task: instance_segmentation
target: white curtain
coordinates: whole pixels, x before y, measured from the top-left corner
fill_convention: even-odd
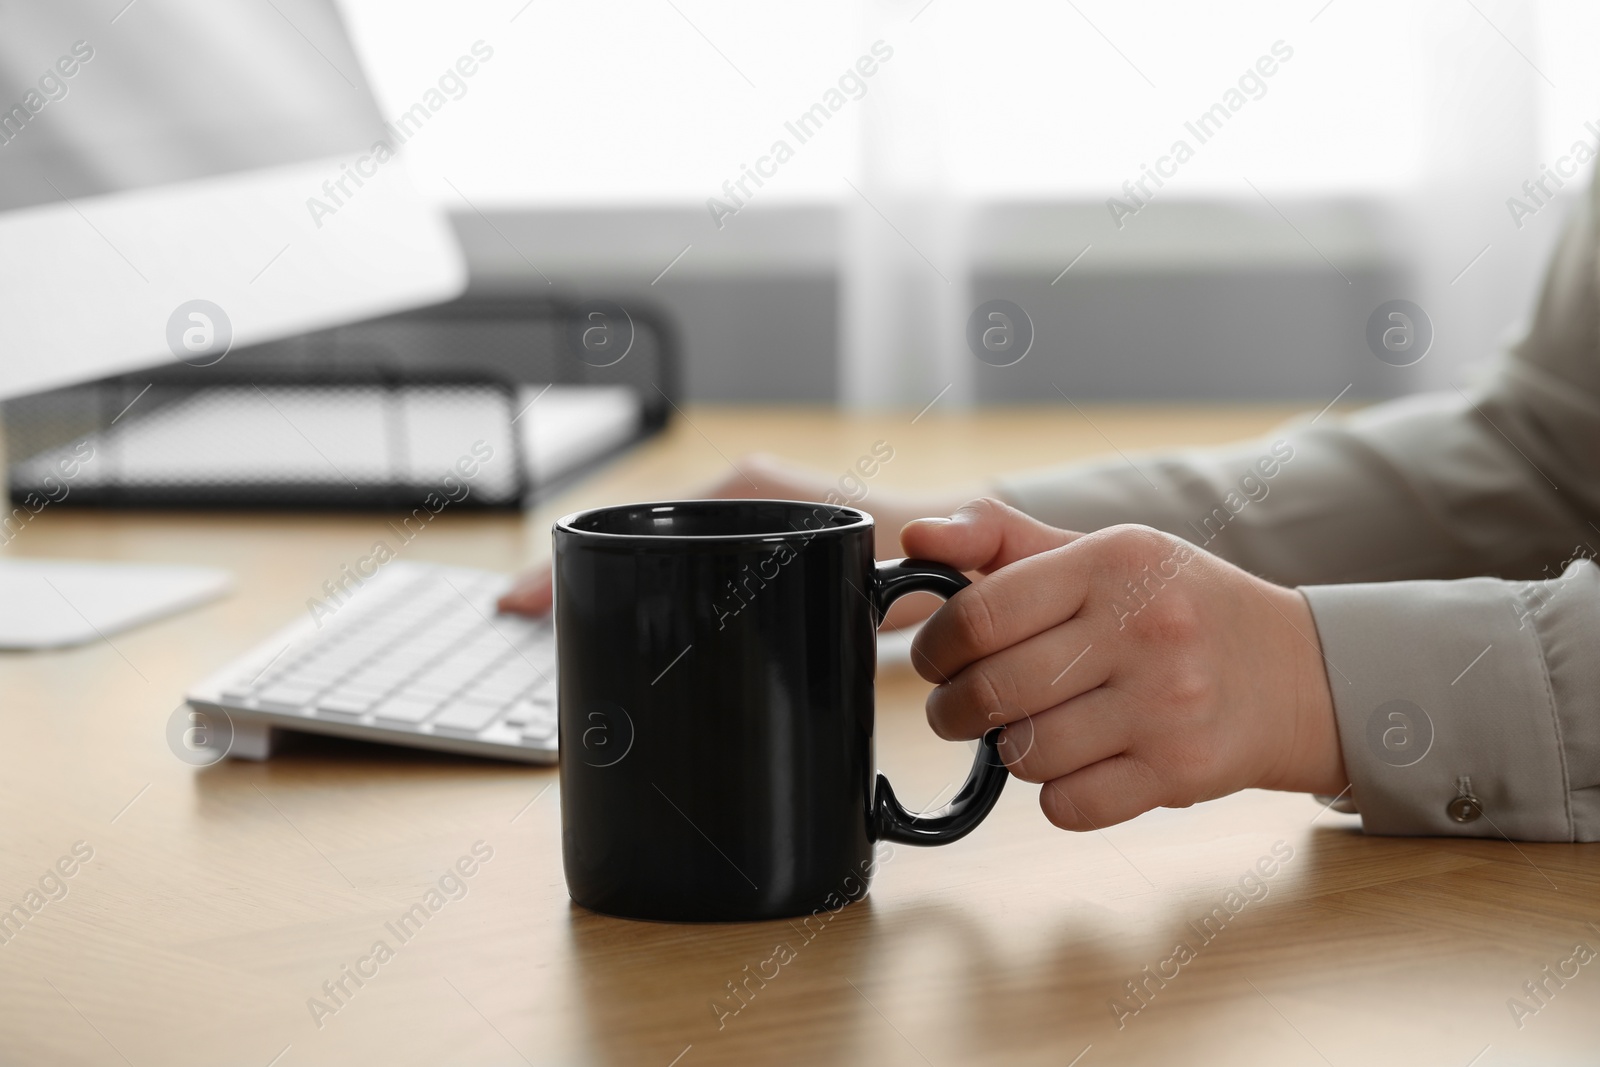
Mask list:
[[[964,312],[969,302],[971,199],[955,187],[952,154],[964,148],[949,134],[952,120],[946,71],[961,60],[961,50],[939,33],[916,37],[915,24],[904,20],[904,5],[874,0],[863,5],[862,40],[883,40],[895,53],[858,105],[856,162],[841,198],[839,373],[841,401],[849,407],[965,405],[971,401],[972,366],[963,344]],[[882,31],[897,37],[898,45],[871,34]]]
[[[1053,9],[1017,2],[966,8],[932,6],[916,21],[881,92],[863,102],[854,186],[843,193],[841,376],[845,400],[856,406],[962,404],[970,400],[973,358],[963,347],[964,318],[972,310],[971,251],[981,242],[1003,263],[1007,253],[972,231],[981,206],[1014,198],[1107,201],[1103,242],[1119,240],[1109,201],[1137,205],[1117,177],[1138,179],[1173,138],[1196,141],[1184,121],[1204,111],[1260,55],[1291,53],[1216,140],[1203,145],[1153,199],[1257,207],[1264,198],[1296,228],[1314,234],[1327,205],[1355,201],[1375,223],[1368,232],[1330,237],[1351,268],[1379,261],[1410,280],[1394,297],[1414,300],[1431,317],[1435,340],[1429,356],[1401,379],[1406,390],[1458,385],[1510,335],[1536,290],[1543,263],[1588,168],[1529,216],[1513,219],[1512,202],[1533,204],[1522,183],[1538,179],[1579,141],[1600,142],[1600,96],[1592,96],[1594,59],[1573,44],[1594,41],[1595,12],[1576,3],[1485,0],[1399,4],[1316,0],[1315,4],[1235,7],[1225,16],[1175,4],[1121,8],[1105,3]],[[1079,62],[1077,69],[1043,63],[1050,53]],[[887,23],[891,5],[878,4],[871,17]],[[1063,265],[1081,249],[1062,247]],[[1162,225],[1135,217],[1124,225]]]
[[[1579,141],[1596,142],[1585,121],[1600,125],[1600,5],[1590,0],[1144,0],[985,0],[836,0],[755,6],[733,0],[604,0],[575,7],[496,0],[343,0],[384,106],[411,101],[464,46],[481,37],[497,51],[470,92],[408,149],[412,169],[446,206],[546,210],[679,206],[686,231],[638,251],[651,276],[691,243],[677,271],[710,262],[749,215],[806,203],[839,208],[840,396],[851,405],[959,405],[971,396],[973,365],[963,339],[974,253],[1004,265],[1009,242],[978,222],[993,205],[1075,203],[1099,212],[1265,56],[1292,49],[1237,114],[1154,194],[1159,201],[1268,212],[1262,197],[1317,243],[1332,206],[1358,204],[1371,232],[1328,234],[1328,259],[1399,266],[1412,279],[1405,293],[1435,319],[1436,348],[1407,378],[1408,389],[1454,383],[1526,307],[1570,199],[1586,185],[1589,166],[1518,227],[1506,204]],[[878,39],[894,48],[894,58],[720,230],[704,207]],[[1075,275],[1136,246],[1160,270],[1162,239],[1155,212],[1116,228],[1107,214],[1099,238],[1045,249],[1051,276],[1092,242]],[[606,234],[595,249],[625,259],[627,235]],[[793,249],[776,240],[759,251],[778,270]]]

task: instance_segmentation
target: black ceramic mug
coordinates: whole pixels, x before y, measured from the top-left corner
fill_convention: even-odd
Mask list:
[[[958,571],[941,564],[908,560],[874,563],[872,517],[849,507],[773,500],[699,500],[609,507],[570,515],[554,524],[555,619],[559,660],[559,737],[564,866],[570,896],[585,908],[622,917],[679,921],[757,920],[801,915],[861,896],[873,867],[873,843],[944,844],[966,835],[993,809],[1008,774],[995,749],[998,730],[984,738],[967,781],[949,805],[925,816],[906,811],[873,764],[876,629],[897,597],[926,590],[948,598],[969,583]]]

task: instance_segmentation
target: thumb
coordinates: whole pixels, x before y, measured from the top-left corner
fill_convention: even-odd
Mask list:
[[[981,497],[962,506],[948,518],[917,519],[907,524],[901,531],[902,548],[908,556],[941,562],[963,571],[978,571],[986,574],[1021,559],[1068,544],[1083,535],[1049,526],[1000,501]]]

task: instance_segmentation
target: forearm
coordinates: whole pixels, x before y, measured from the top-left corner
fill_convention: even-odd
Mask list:
[[[1130,522],[1146,524],[1185,538],[1256,574],[1289,585],[1488,575],[1539,577],[1571,555],[1575,546],[1596,537],[1587,520],[1600,517],[1600,492],[1581,455],[1600,418],[1585,396],[1531,399],[1533,372],[1507,373],[1486,395],[1472,399],[1453,393],[1382,404],[1342,421],[1330,417],[1290,424],[1263,439],[1230,446],[1028,472],[999,480],[997,490],[1006,501],[1050,524],[1083,530]]]

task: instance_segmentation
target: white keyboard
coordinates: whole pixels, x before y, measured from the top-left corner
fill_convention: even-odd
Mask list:
[[[557,752],[555,643],[551,621],[496,614],[494,602],[511,581],[506,575],[474,569],[393,561],[339,603],[324,599],[333,612],[292,624],[195,687],[186,698],[196,709],[227,712],[229,756],[261,759],[270,754],[274,729],[282,728],[538,763],[554,763]]]

